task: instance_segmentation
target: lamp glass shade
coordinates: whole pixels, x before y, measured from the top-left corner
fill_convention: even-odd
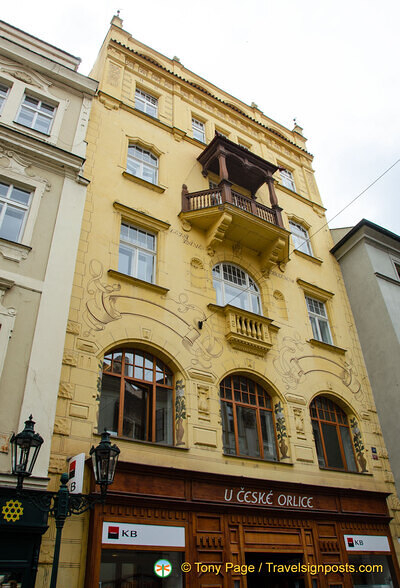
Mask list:
[[[10,440],[12,461],[12,473],[17,476],[20,480],[31,475],[41,447],[43,443],[43,439],[39,434],[34,432],[34,427],[35,423],[32,419],[32,414],[25,423],[25,427],[23,431],[17,434],[13,434]]]
[[[105,430],[102,434],[101,441],[97,447],[92,447],[90,451],[96,483],[102,487],[110,485],[114,480],[115,471],[120,451],[116,444],[112,445],[110,441],[110,434]]]

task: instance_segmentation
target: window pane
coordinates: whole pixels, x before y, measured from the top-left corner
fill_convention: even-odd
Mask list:
[[[236,406],[237,414],[238,437],[239,445],[239,453],[242,455],[246,455],[256,457],[260,457],[260,452],[256,420],[256,411],[252,409],[239,406]]]
[[[318,329],[317,323],[317,319],[315,317],[311,316],[309,316],[312,328],[313,334],[314,339],[319,340],[320,340],[320,335]]]
[[[348,427],[340,427],[340,432],[346,460],[347,464],[347,469],[350,471],[357,471],[357,466],[355,460],[352,442],[350,432]]]
[[[13,241],[17,241],[19,237],[25,214],[26,211],[15,208],[11,206],[7,206],[5,214],[0,231],[0,237]]]
[[[172,423],[173,413],[172,394],[172,390],[168,390],[157,386],[156,393],[156,403],[155,426],[155,441],[158,443],[172,445],[172,433],[173,427]]]
[[[118,432],[118,421],[120,392],[120,385],[121,381],[120,378],[103,374],[102,381],[102,387],[99,410],[98,429],[99,433],[103,432],[105,427],[109,433],[110,432],[116,435]]]
[[[262,410],[260,412],[261,429],[263,445],[264,449],[264,459],[276,460],[276,449],[274,429],[273,422],[272,413]]]
[[[6,184],[2,183],[0,183],[0,196],[2,197],[6,197],[10,186]]]
[[[140,440],[149,440],[149,427],[151,427],[151,419],[147,419],[147,410],[150,399],[149,392],[147,388],[125,380],[125,393],[124,404],[123,427],[123,435]]]
[[[17,122],[25,126],[31,127],[33,122],[34,116],[35,115],[34,111],[22,107],[18,117]]]
[[[234,429],[233,413],[232,404],[225,402],[221,402],[222,425],[223,433],[223,450],[225,454],[232,455],[236,454],[235,438]]]
[[[320,432],[318,423],[312,420],[312,424],[317,454],[318,459],[318,463],[320,467],[325,467],[325,459],[324,457],[322,444]]]
[[[340,448],[337,430],[336,426],[325,423],[321,423],[321,425],[327,458],[327,466],[333,468],[344,469],[344,466]]]
[[[369,586],[376,588],[392,588],[397,585],[396,579],[396,574],[393,565],[392,560],[390,556],[374,554],[364,553],[362,554],[348,554],[349,562],[357,571],[351,574],[354,588],[366,588]],[[362,565],[361,570],[364,570],[367,565],[382,565],[382,572],[375,572],[370,568],[366,568],[371,570],[367,572],[359,571]]]
[[[332,341],[329,329],[328,322],[321,319],[318,319],[319,326],[321,335],[321,340],[326,343],[330,344],[333,342]]]
[[[34,129],[40,132],[48,134],[49,132],[52,120],[46,116],[44,116],[40,114],[38,114],[34,125]]]
[[[30,196],[30,192],[21,189],[14,186],[13,186],[10,197],[10,199],[14,201],[27,206],[29,204]]]
[[[134,262],[136,250],[132,248],[132,249],[121,244],[119,250],[119,258],[118,271],[125,274],[130,275],[134,275]]]
[[[142,280],[149,282],[153,282],[153,274],[154,256],[140,251],[138,253],[138,264],[137,277]]]

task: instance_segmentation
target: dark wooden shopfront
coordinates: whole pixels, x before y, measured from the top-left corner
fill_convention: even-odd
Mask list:
[[[381,539],[387,546],[372,554],[387,559],[393,586],[398,586],[399,571],[388,526],[389,519],[385,493],[292,484],[137,465],[121,464],[106,505],[96,507],[92,515],[89,537],[86,588],[99,587],[101,562],[137,551],[138,559],[153,551],[155,555],[168,552],[173,556],[175,568],[185,562],[191,563],[191,571],[183,575],[183,583],[157,583],[156,579],[138,580],[128,574],[119,583],[103,582],[102,587],[135,588],[161,586],[204,588],[256,588],[267,585],[278,588],[316,588],[320,586],[334,588],[350,588],[353,584],[351,574],[338,572],[325,574],[295,573],[284,576],[272,573],[272,563],[279,565],[295,563],[311,566],[318,564],[344,565],[350,561],[349,547],[345,542],[346,537],[368,537],[372,540]],[[110,540],[104,544],[103,523],[150,529],[156,537],[151,545],[141,543],[128,545]],[[168,526],[173,537],[184,527],[185,542],[183,547],[171,541],[171,546],[160,542],[163,547],[157,547],[157,529],[163,530]],[[256,572],[244,574],[237,566],[255,565]],[[270,562],[269,575],[264,564],[259,575],[257,565],[263,562]],[[227,563],[233,564],[228,570],[224,569]]]

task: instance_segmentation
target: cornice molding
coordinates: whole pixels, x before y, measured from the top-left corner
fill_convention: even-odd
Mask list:
[[[0,124],[0,144],[2,142],[6,153],[9,150],[11,154],[17,152],[24,158],[28,158],[30,166],[33,163],[51,170],[59,174],[72,176],[71,177],[76,180],[86,159],[85,158],[64,150],[54,145],[38,139],[19,131],[4,124]]]
[[[118,201],[114,201],[113,206],[117,211],[121,212],[122,216],[129,220],[137,223],[144,228],[147,228],[154,231],[158,232],[162,230],[166,230],[170,228],[170,223],[161,220],[151,216],[141,211],[134,209],[123,204]]]

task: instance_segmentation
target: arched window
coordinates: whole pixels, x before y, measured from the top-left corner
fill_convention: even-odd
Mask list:
[[[343,410],[331,400],[323,396],[319,396],[312,401],[310,406],[310,410],[319,466],[333,469],[351,471],[357,471],[355,458],[347,416]]]
[[[173,375],[170,369],[160,360],[149,353],[136,349],[118,349],[104,355],[98,426],[100,432],[106,429],[116,435],[149,442],[172,445],[173,441]]]
[[[220,385],[220,390],[223,436],[223,448],[225,454],[254,457],[269,460],[277,460],[277,448],[273,413],[271,399],[265,390],[257,383],[241,375],[232,375],[225,378]]]
[[[261,307],[259,291],[255,283],[248,274],[238,267],[232,264],[224,263],[220,263],[213,268],[213,285],[217,294],[217,304],[223,306],[229,304],[257,314],[261,314]]]

